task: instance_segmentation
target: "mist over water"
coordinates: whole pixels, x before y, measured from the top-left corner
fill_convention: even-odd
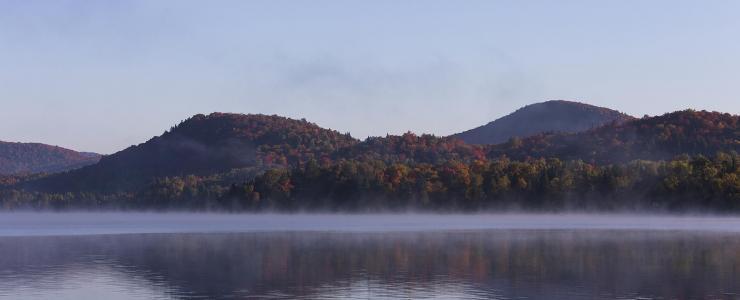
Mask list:
[[[515,229],[572,230],[612,229],[617,230],[656,230],[740,232],[740,217],[649,215],[591,214],[374,214],[224,214],[190,213],[25,213],[0,213],[0,236],[77,235],[119,234],[136,233],[176,233],[302,231],[360,232],[435,231]]]

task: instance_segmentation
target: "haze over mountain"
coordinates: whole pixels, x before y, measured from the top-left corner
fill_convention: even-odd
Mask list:
[[[96,163],[102,157],[98,153],[79,152],[57,146],[53,146],[39,143],[26,143],[6,142],[0,141],[0,174],[7,175],[38,173],[52,173],[65,171],[75,169]]]
[[[532,104],[519,109],[512,113],[482,126],[459,133],[452,136],[471,144],[496,144],[505,142],[514,137],[523,137],[546,132],[577,132],[595,128],[613,122],[623,122],[634,118],[615,110],[582,103],[562,100],[552,100],[544,102]]]
[[[168,131],[143,143],[104,157],[97,164],[67,173],[42,179],[37,186],[52,190],[90,190],[123,191],[137,188],[157,177],[186,175],[190,174],[205,175],[241,168],[252,168],[256,170],[287,165],[289,161],[294,161],[327,156],[339,148],[357,143],[351,136],[317,126],[304,120],[296,120],[283,117],[254,114],[247,115],[224,113],[213,113],[208,115],[196,115],[173,127]]]

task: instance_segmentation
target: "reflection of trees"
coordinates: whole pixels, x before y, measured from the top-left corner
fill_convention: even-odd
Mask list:
[[[737,292],[740,286],[740,239],[733,235],[689,233],[644,233],[589,231],[542,231],[525,233],[521,231],[365,234],[325,233],[189,234],[38,238],[0,238],[0,268],[17,273],[44,272],[44,266],[63,265],[79,267],[101,257],[129,273],[147,277],[152,283],[163,283],[187,293],[212,297],[266,293],[276,291],[294,296],[313,295],[324,285],[370,282],[393,284],[402,289],[429,288],[442,281],[463,283],[482,290],[498,290],[509,296],[525,296],[550,295],[554,298],[571,298],[578,292],[586,298],[642,295],[675,298],[705,297],[709,294],[721,296],[720,292]]]

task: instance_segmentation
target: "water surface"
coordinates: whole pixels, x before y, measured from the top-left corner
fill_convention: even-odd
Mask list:
[[[187,215],[129,214],[136,224],[124,221],[126,214],[78,215],[49,214],[46,219],[34,222],[3,217],[0,241],[0,299],[390,299],[616,299],[652,298],[659,299],[740,299],[740,236],[734,218],[686,217],[568,216],[475,215],[471,216],[415,216],[411,215],[373,216]]]

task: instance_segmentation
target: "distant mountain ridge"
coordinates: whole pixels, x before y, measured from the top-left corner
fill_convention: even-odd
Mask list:
[[[496,144],[505,142],[514,137],[524,137],[547,132],[563,132],[570,133],[583,131],[614,122],[622,122],[634,119],[633,117],[615,110],[572,101],[558,100],[553,100],[544,102],[532,104],[519,109],[512,113],[482,126],[452,135],[452,137],[458,138],[470,144]]]
[[[0,141],[0,174],[7,175],[37,173],[53,173],[66,171],[82,167],[96,163],[101,158],[101,154],[86,152],[79,152],[61,147],[38,143],[29,143],[7,142]]]

